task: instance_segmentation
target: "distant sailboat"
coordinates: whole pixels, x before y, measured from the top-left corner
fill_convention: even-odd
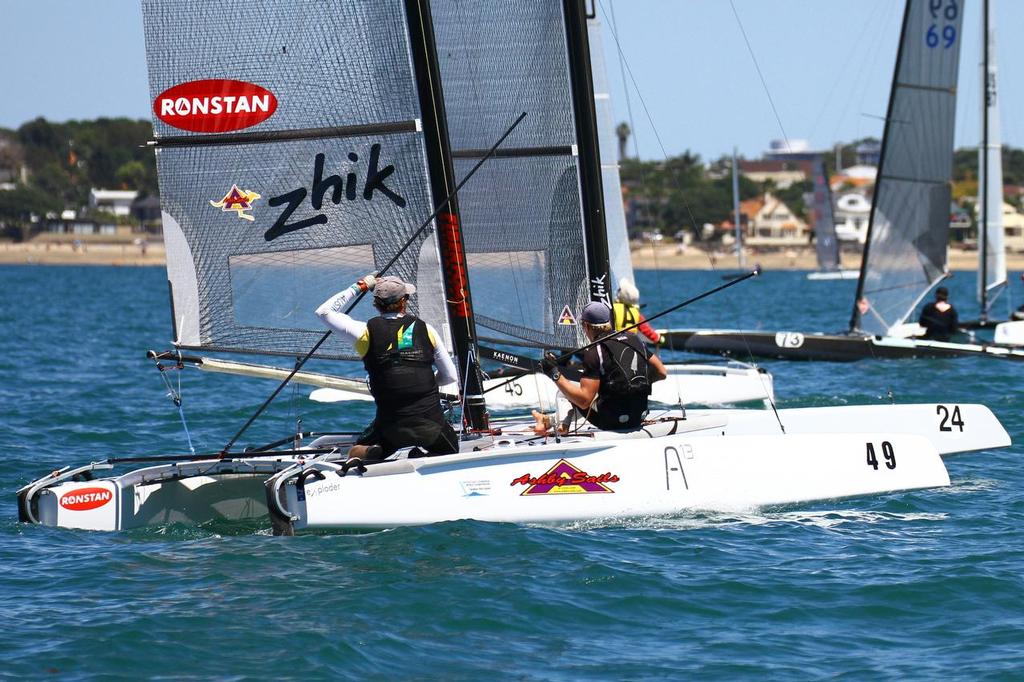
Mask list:
[[[742,226],[739,189],[737,151],[734,146],[732,158],[732,183],[734,234],[735,244],[734,249],[737,260],[738,271],[720,273],[723,279],[732,279],[747,273]]]
[[[815,220],[814,229],[818,271],[808,273],[807,280],[835,280],[858,279],[859,271],[842,269],[841,265],[839,245],[836,233],[831,191],[823,160],[820,156],[814,163],[813,170],[814,203],[813,207]]]
[[[909,319],[933,287],[948,276],[947,255],[956,97],[962,17],[958,4],[943,5],[951,11],[938,11],[931,2],[908,0],[904,16],[867,236],[849,330],[838,334],[728,330],[675,330],[667,331],[670,347],[703,353],[805,360],[849,361],[872,358],[944,357],[979,355],[1024,360],[1024,351],[971,343],[955,343],[913,338],[921,329]]]

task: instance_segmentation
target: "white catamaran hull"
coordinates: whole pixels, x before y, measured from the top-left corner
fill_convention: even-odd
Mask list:
[[[515,421],[495,423],[503,432],[497,439],[479,443],[489,448],[484,452],[373,465],[368,471],[382,473],[389,467],[420,468],[424,462],[437,463],[476,462],[473,467],[488,465],[487,456],[494,453],[516,454],[516,462],[561,459],[571,449],[573,457],[622,445],[629,454],[622,461],[633,467],[633,451],[647,452],[647,443],[656,441],[679,448],[675,441],[683,438],[688,446],[701,442],[702,472],[716,471],[722,480],[702,479],[701,494],[748,485],[745,473],[730,470],[738,465],[739,442],[764,461],[779,457],[774,465],[783,470],[794,465],[786,453],[785,443],[814,442],[822,459],[854,439],[863,443],[879,441],[874,434],[886,433],[885,441],[909,436],[922,441],[939,456],[1008,446],[1009,435],[987,407],[971,404],[918,404],[779,409],[777,418],[768,410],[688,410],[685,419],[665,419],[639,432],[625,433],[583,431],[558,443],[542,445],[532,438],[531,422]],[[40,479],[19,491],[19,514],[24,521],[64,527],[103,530],[117,530],[176,522],[198,524],[216,520],[265,519],[267,511],[264,484],[268,478],[313,459],[268,455],[258,457],[182,462],[146,467],[121,475],[86,481],[71,481],[78,475],[111,468],[109,464],[92,464]],[[820,492],[810,493],[821,477],[803,480],[805,498],[757,497],[752,495],[742,498],[749,505],[786,503],[874,492],[869,488],[856,492],[836,493],[832,482],[823,483]],[[674,496],[669,506],[650,506],[643,514],[670,513],[710,498],[689,496],[681,507]],[[343,458],[350,440],[332,436],[328,446],[338,448],[334,458]],[[721,452],[722,462],[716,469],[706,461]],[[620,513],[601,510],[599,517]],[[786,435],[782,435],[779,420],[785,427]]]
[[[295,475],[272,489],[283,503],[277,511],[295,530],[323,528],[384,528],[465,519],[486,521],[554,523],[670,515],[687,510],[739,510],[774,505],[785,505],[950,485],[948,474],[935,448],[924,437],[901,434],[863,433],[853,434],[769,436],[734,436],[712,439],[680,435],[641,440],[515,446],[487,451],[370,465],[364,473],[341,476],[339,465],[319,462],[309,466],[319,473],[298,485]]]
[[[755,367],[740,363],[732,363],[725,365],[703,364],[667,364],[668,378],[653,384],[651,400],[668,405],[688,404],[711,405],[726,405],[746,402],[775,400],[772,374]],[[528,374],[510,381],[506,378],[485,380],[483,389],[491,391],[487,395],[488,407],[494,409],[534,408],[546,411],[556,410],[558,392],[553,382],[542,374]],[[310,393],[310,399],[319,402],[336,402],[352,400],[372,401],[365,385],[346,389],[330,388],[317,388]],[[442,387],[442,393],[457,394],[457,386]]]

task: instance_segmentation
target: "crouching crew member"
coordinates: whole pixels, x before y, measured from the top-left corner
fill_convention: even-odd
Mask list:
[[[666,368],[658,357],[650,354],[635,334],[622,332],[584,351],[582,362],[582,377],[578,385],[562,375],[553,355],[548,354],[542,362],[543,369],[574,407],[576,412],[600,430],[632,429],[640,426],[648,410],[648,400],[651,390],[651,382],[667,378]],[[603,302],[592,302],[585,307],[580,317],[586,337],[592,342],[612,332],[611,311]],[[534,412],[537,433],[544,433],[549,426],[551,418],[538,412]]]
[[[619,280],[619,287],[612,311],[614,327],[618,331],[632,326],[628,331],[635,333],[639,331],[654,344],[660,344],[665,341],[660,334],[647,323],[639,307],[639,292],[635,285],[626,277]]]
[[[349,457],[369,461],[384,459],[400,448],[417,446],[433,454],[450,454],[458,451],[458,436],[444,417],[440,402],[439,386],[458,381],[456,370],[441,341],[441,337],[431,325],[406,312],[409,296],[415,293],[415,287],[394,276],[378,277],[369,275],[329,299],[315,312],[327,326],[353,345],[356,352],[363,360],[369,379],[369,388],[376,404],[376,417],[361,435],[349,453]],[[364,323],[342,312],[347,304],[362,291],[373,290],[373,304],[381,314]]]

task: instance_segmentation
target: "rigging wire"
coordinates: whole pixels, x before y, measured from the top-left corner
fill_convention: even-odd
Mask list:
[[[603,13],[611,18],[609,27],[611,31],[623,73],[630,75],[628,84],[623,76],[627,105],[629,101],[629,85],[635,89],[648,121],[660,148],[663,158],[668,161],[668,154],[649,109],[626,59],[615,23],[613,6],[611,15],[605,9],[602,0],[597,0],[598,5]],[[777,410],[774,398],[768,390],[763,377],[759,377],[760,383],[765,394],[765,399],[770,405],[782,432],[786,432]],[[695,234],[698,234],[696,221],[691,210],[688,202],[681,196],[686,211]],[[745,335],[741,335],[751,364],[756,366],[755,359]],[[630,125],[633,129],[634,143],[638,160],[639,156],[635,127],[632,120],[632,112],[630,107]],[[787,149],[789,146],[788,138],[775,109],[774,102],[772,108],[786,141]],[[709,252],[705,251],[710,263],[712,272],[717,270],[715,260]],[[733,10],[745,41],[746,34],[733,5]],[[748,40],[747,45],[760,77],[760,71]],[[771,103],[771,97],[763,77],[762,82]],[[641,171],[641,182],[645,181],[642,169]],[[611,6],[613,0],[608,0]]]
[[[751,45],[741,20],[735,6],[734,0],[729,0],[735,18],[764,90],[786,145],[787,151],[791,150],[789,139],[765,79]]]

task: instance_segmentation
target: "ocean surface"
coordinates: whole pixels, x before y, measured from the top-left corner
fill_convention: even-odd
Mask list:
[[[145,350],[167,348],[170,329],[165,272],[159,268],[103,268],[0,266],[0,459],[1,678],[56,679],[533,679],[1024,679],[1024,471],[1021,445],[949,459],[952,488],[741,514],[695,514],[622,523],[550,527],[460,522],[374,533],[275,538],[262,526],[193,527],[174,525],[120,533],[73,531],[17,523],[15,490],[57,467],[120,455],[187,452],[179,416]],[[992,408],[1015,440],[1024,443],[1024,365],[981,358],[829,364],[769,362],[781,406],[879,403],[891,391],[897,401],[983,402]],[[803,273],[777,271],[748,282],[671,315],[669,325],[807,331],[840,331],[849,317],[855,282],[806,282]],[[184,412],[197,450],[219,450],[273,387],[264,381],[189,371],[181,375]],[[300,417],[305,429],[344,430],[362,427],[373,407],[312,404],[304,387],[290,387],[241,441],[252,445],[288,435]],[[715,273],[643,271],[637,275],[648,315],[722,282]],[[960,273],[948,283],[963,318],[971,315],[973,273]]]

